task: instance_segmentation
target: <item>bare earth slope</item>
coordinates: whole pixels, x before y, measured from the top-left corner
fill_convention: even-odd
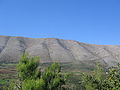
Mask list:
[[[26,52],[27,52],[31,55],[40,56],[41,63],[42,62],[55,62],[53,61],[61,62],[65,62],[80,63],[89,63],[99,62],[104,65],[110,66],[115,64],[119,62],[120,62],[120,46],[108,45],[97,45],[81,43],[76,41],[69,40],[65,40],[52,38],[30,38],[18,37],[0,36],[0,62],[18,62],[19,57],[21,53]]]

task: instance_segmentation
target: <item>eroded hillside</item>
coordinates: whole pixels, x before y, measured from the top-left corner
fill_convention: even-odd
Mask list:
[[[40,61],[43,63],[49,62],[53,62],[55,61],[63,63],[65,62],[69,62],[78,64],[81,63],[92,64],[96,62],[99,62],[104,65],[109,66],[110,66],[119,62],[120,62],[120,46],[110,45],[96,45],[83,43],[71,40],[66,40],[51,38],[32,38],[16,37],[4,36],[0,36],[0,62],[18,62],[19,57],[21,53],[26,52],[27,52],[31,55],[40,56]]]

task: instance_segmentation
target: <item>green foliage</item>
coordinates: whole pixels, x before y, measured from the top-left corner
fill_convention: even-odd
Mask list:
[[[8,82],[5,80],[0,80],[0,84],[4,85],[5,84]]]
[[[38,71],[39,61],[38,63],[39,58],[35,56],[33,57],[32,57],[25,53],[24,52],[20,58],[19,62],[17,66],[17,70],[19,73],[18,72],[18,77],[22,80],[30,79],[37,78],[39,78],[37,77],[41,75],[39,75],[40,73]]]
[[[45,90],[45,83],[43,79],[41,78],[42,79],[33,80],[35,79],[29,80],[25,80],[22,84],[22,90]]]
[[[104,81],[103,85],[103,89],[110,90],[120,90],[120,64],[119,64],[115,67],[111,67],[108,72],[107,77]]]
[[[15,85],[12,81],[9,86],[10,87],[5,86],[4,88],[3,86],[3,90],[15,90],[15,86],[14,88]]]
[[[96,66],[96,68],[92,74],[84,74],[83,72],[82,79],[81,80],[83,81],[81,81],[83,85],[86,90],[97,90],[95,89],[100,90],[101,90],[101,86],[103,77],[103,73],[104,74],[102,69],[98,63]]]
[[[50,66],[47,68],[42,72],[41,71],[39,68],[39,64],[38,62],[39,58],[37,57],[32,57],[25,53],[21,56],[21,57],[17,66],[18,76],[18,80],[14,83],[16,84],[11,86],[10,84],[9,88],[10,89],[6,89],[6,88],[3,90],[11,90],[10,87],[13,90],[63,90],[66,88],[62,87],[65,85],[66,77],[68,76],[62,73],[61,72],[61,68],[59,64],[58,63],[54,63]]]
[[[120,90],[120,65],[119,63],[117,67],[114,67],[110,68],[108,72],[106,73],[104,72],[102,68],[101,68],[99,64],[95,67],[97,68],[95,69],[93,74],[83,74],[82,76],[81,83],[82,81],[81,86],[82,86],[86,89],[84,90]]]
[[[48,67],[44,69],[40,69],[39,66],[39,61],[38,63],[39,58],[37,57],[32,57],[25,53],[21,56],[21,57],[17,66],[18,76],[18,80],[14,82],[13,82],[9,85],[9,89],[8,87],[4,87],[4,90],[120,90],[120,64],[119,64],[115,67],[111,67],[106,73],[103,69],[100,65],[101,64],[97,64],[96,67],[93,72],[88,74],[89,73],[83,73],[78,75],[78,73],[76,73],[75,77],[72,73],[70,77],[69,75],[69,81],[68,78],[68,74],[64,73],[61,72],[61,68],[59,64],[58,63],[54,63],[49,66]],[[78,80],[78,77],[80,77],[80,80]],[[73,84],[70,83],[72,82]],[[66,82],[67,81],[69,82]]]
[[[104,73],[103,69],[98,62],[96,65],[96,67],[94,71],[93,75],[96,80],[101,81],[103,79]]]
[[[62,85],[65,85],[66,77],[66,75],[64,75],[61,73],[61,69],[59,64],[57,63],[53,63],[52,65],[47,68],[43,74],[42,78],[44,79],[46,86],[46,90],[58,90],[63,89]]]

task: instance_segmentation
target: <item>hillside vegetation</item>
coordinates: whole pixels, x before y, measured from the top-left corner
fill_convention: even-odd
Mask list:
[[[34,57],[27,55],[29,54],[24,53],[20,58],[19,62],[16,66],[17,74],[13,74],[16,76],[10,75],[13,76],[12,78],[11,81],[9,78],[9,82],[6,82],[2,81],[2,78],[0,78],[0,83],[4,84],[1,88],[1,89],[6,90],[120,90],[120,64],[114,67],[110,67],[109,69],[103,69],[99,63],[97,64],[95,70],[94,68],[87,71],[82,70],[80,71],[71,72],[66,70],[64,72],[63,67],[65,68],[63,64],[54,63],[47,65],[49,64],[44,65],[42,68],[38,61],[39,59],[39,57]],[[9,65],[9,67],[11,66],[12,68],[12,65]],[[13,70],[12,70],[12,71],[16,72]],[[10,72],[9,75],[11,72],[10,70]],[[15,78],[13,79],[14,76]]]

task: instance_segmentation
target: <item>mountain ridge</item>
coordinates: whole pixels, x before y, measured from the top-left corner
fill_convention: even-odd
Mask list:
[[[76,41],[72,40],[67,40],[55,38],[34,38],[18,37],[4,36],[0,36],[0,62],[18,62],[20,56],[22,52],[27,52],[31,55],[35,56],[39,56],[41,60],[41,62],[45,63],[46,62],[55,62],[53,61],[62,62],[80,63],[82,62],[87,63],[101,62],[100,63],[107,66],[110,66],[120,62],[120,46],[118,45],[103,45],[89,44]]]
[[[79,42],[81,41],[67,39],[55,38],[51,37],[47,38],[36,38],[32,37],[34,38],[22,36],[10,36],[4,35],[0,35],[0,37],[7,37],[20,38],[33,39],[58,39],[68,41],[66,40],[71,41],[75,41],[81,43],[93,45],[100,46],[120,46],[120,45],[116,45],[108,44],[96,44],[84,42]]]

